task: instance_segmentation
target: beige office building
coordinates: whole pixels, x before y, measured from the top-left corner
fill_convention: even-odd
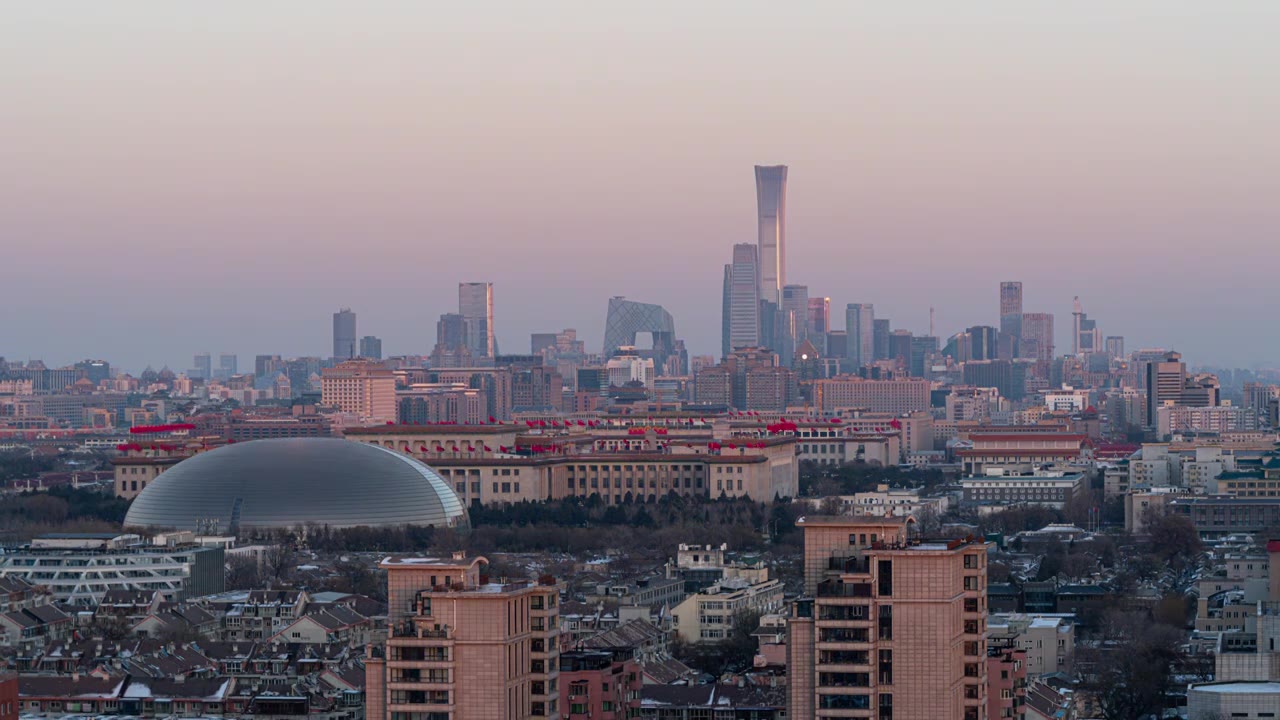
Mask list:
[[[392,371],[379,362],[364,360],[350,360],[321,371],[322,404],[337,407],[340,411],[357,415],[361,422],[375,424],[395,422],[397,414],[396,382]]]

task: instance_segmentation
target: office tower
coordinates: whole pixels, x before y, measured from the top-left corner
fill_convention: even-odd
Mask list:
[[[786,285],[782,291],[782,301],[781,310],[783,315],[784,325],[790,329],[790,337],[793,347],[797,347],[802,340],[809,336],[809,310],[810,302],[807,285]]]
[[[621,297],[610,298],[607,312],[603,351],[604,357],[609,357],[623,347],[635,348],[638,333],[650,334],[653,343],[651,357],[660,367],[674,351],[676,339],[673,316],[660,305],[631,301]]]
[[[1047,368],[1054,355],[1054,316],[1049,313],[1024,313],[1022,321],[1021,356],[1025,358],[1036,360],[1038,365],[1043,365],[1044,373],[1041,377],[1047,377]]]
[[[926,377],[931,369],[933,358],[938,354],[938,338],[933,336],[917,336],[912,338],[911,345],[910,374],[914,377]]]
[[[756,246],[748,244],[736,244],[733,248],[732,263],[725,266],[723,310],[723,325],[722,356],[727,357],[738,347],[756,347],[761,344],[760,325],[759,269]]]
[[[873,347],[872,354],[873,360],[879,361],[889,358],[890,319],[873,319]]]
[[[195,355],[193,361],[193,368],[191,373],[192,379],[197,378],[203,380],[211,380],[213,376],[212,369],[212,357],[209,352],[201,353]]]
[[[972,326],[965,331],[969,339],[969,352],[966,360],[990,360],[997,359],[999,354],[998,347],[998,332],[996,328],[989,326]]]
[[[911,331],[900,329],[891,331],[888,340],[887,358],[893,360],[903,369],[909,371],[911,363],[911,350],[913,337]]]
[[[267,377],[274,377],[282,368],[284,363],[279,355],[257,355],[255,358],[254,373],[256,377],[260,378]]]
[[[910,525],[901,519],[882,519],[808,516],[796,522],[804,530],[804,595],[792,605],[788,626],[788,718],[861,717],[901,720],[979,720],[986,707],[987,544],[965,540],[930,540],[911,537]]]
[[[826,357],[838,359],[841,365],[847,365],[849,343],[847,333],[843,330],[829,330],[826,335]]]
[[[785,217],[787,166],[755,166],[758,209],[758,253],[760,298],[778,305],[781,301],[782,289],[786,284],[785,274]]]
[[[219,355],[219,362],[218,371],[216,374],[219,379],[226,379],[238,374],[238,358],[236,354],[223,353]]]
[[[830,331],[829,321],[831,300],[828,296],[808,299],[808,329],[810,334],[822,335]]]
[[[1124,359],[1124,336],[1107,336],[1105,339],[1105,351],[1107,355],[1114,359]]]
[[[359,346],[359,356],[365,359],[382,360],[382,343],[381,339],[375,336],[365,336],[361,338]]]
[[[1023,335],[1023,291],[1021,282],[1009,281],[1000,283],[1000,335],[1010,338],[1010,357],[1017,357],[1019,353],[1017,346]]]
[[[1102,351],[1102,337],[1095,321],[1090,319],[1083,311],[1078,296],[1073,301],[1073,354],[1077,355],[1093,353]]]
[[[366,720],[436,719],[447,720],[518,720],[561,717],[558,654],[559,617],[557,587],[520,580],[489,579],[486,560],[456,554],[450,559],[388,557],[379,566],[388,573],[388,625],[385,646],[373,646],[366,662]]]
[[[1157,409],[1169,402],[1176,404],[1180,402],[1186,381],[1186,366],[1181,360],[1181,355],[1176,352],[1170,352],[1157,359],[1152,360],[1146,365],[1147,411],[1146,416],[1148,426],[1154,426],[1158,418]]]
[[[531,333],[531,354],[540,355],[545,351],[556,348],[556,333]]]
[[[864,365],[870,364],[873,360],[874,338],[874,315],[873,304],[867,303],[849,303],[846,310],[847,358],[847,367],[850,372],[855,372]]]
[[[100,382],[111,379],[110,366],[108,362],[103,360],[85,360],[75,364],[74,367],[78,376],[87,379],[96,387]],[[0,358],[0,375],[3,375],[3,358]]]
[[[333,315],[333,352],[332,357],[337,360],[348,360],[357,357],[356,314],[348,308],[344,308]]]
[[[494,329],[494,304],[492,283],[483,282],[459,283],[459,314],[463,317],[466,329],[466,343],[473,357],[493,358],[497,353]]]
[[[456,351],[468,346],[466,320],[461,314],[451,313],[441,314],[437,323],[436,332],[436,345],[450,351]]]
[[[380,363],[372,360],[357,359],[342,362],[332,368],[324,368],[321,373],[321,402],[325,405],[336,407],[339,411],[354,414],[361,423],[378,424],[396,421],[396,396],[395,379],[392,371]]]

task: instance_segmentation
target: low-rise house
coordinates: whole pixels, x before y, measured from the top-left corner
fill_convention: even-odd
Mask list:
[[[73,618],[54,605],[38,605],[0,614],[0,646],[9,646],[25,650],[43,648],[48,642],[62,639],[71,631]]]
[[[988,642],[990,646],[1015,648],[1025,651],[1026,676],[1031,677],[1056,673],[1070,674],[1074,666],[1075,640],[1075,626],[1071,615],[1027,614],[1016,613],[1004,614],[992,613],[988,620]]]
[[[737,578],[725,580],[687,598],[672,610],[673,628],[686,642],[716,642],[727,637],[736,620],[741,614],[751,612],[763,614],[780,612],[783,608],[783,585],[778,579],[755,583]]]
[[[310,611],[287,626],[269,639],[274,642],[298,643],[315,645],[331,643],[346,644],[352,646],[364,646],[369,642],[372,629],[372,621],[346,606],[334,604]]]
[[[701,720],[705,718],[751,718],[755,720],[784,720],[786,716],[786,688],[709,684],[705,685],[645,685],[640,692],[640,705],[634,717],[650,720]]]

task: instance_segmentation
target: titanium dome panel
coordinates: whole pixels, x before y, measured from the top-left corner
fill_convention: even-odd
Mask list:
[[[222,533],[240,527],[292,527],[311,523],[336,527],[405,525],[456,526],[468,524],[464,506],[452,489],[431,468],[411,458],[385,448],[333,438],[287,438],[235,443],[188,458],[160,475],[136,497],[125,518],[125,526],[197,530],[202,523],[215,522]]]

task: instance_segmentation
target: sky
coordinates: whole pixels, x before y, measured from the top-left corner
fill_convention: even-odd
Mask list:
[[[528,352],[528,334],[572,327],[598,352],[610,295],[666,305],[693,354],[719,352],[722,271],[734,243],[756,241],[753,164],[789,165],[787,279],[834,303],[869,302],[896,327],[925,333],[931,305],[942,337],[973,324],[998,324],[998,282],[1022,280],[1026,311],[1055,313],[1059,348],[1068,350],[1071,303],[1076,294],[1105,335],[1124,335],[1129,347],[1176,347],[1192,365],[1280,363],[1276,271],[1280,255],[1280,3],[1267,0],[1230,2],[778,2],[190,3],[81,3],[34,1],[6,4],[0,52],[0,356],[61,364],[98,356],[136,372],[147,364],[186,369],[197,351],[299,355],[329,355],[332,312],[343,306],[358,312],[358,333],[381,336],[386,354],[429,353],[439,314],[454,311],[459,281],[494,281],[497,335],[503,352]]]

